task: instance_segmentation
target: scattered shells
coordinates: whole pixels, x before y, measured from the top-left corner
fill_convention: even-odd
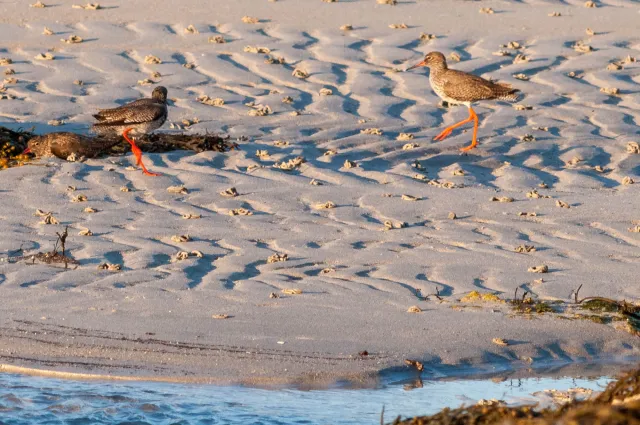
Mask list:
[[[156,83],[152,80],[147,78],[148,79],[138,80],[137,83],[138,85],[142,85],[142,86],[155,84]]]
[[[411,366],[415,368],[419,371],[423,371],[424,369],[424,367],[422,363],[418,361],[408,359],[404,359],[406,360],[404,361],[406,365]]]
[[[12,59],[2,57],[4,58],[0,58],[0,66],[7,66],[13,63]],[[6,74],[6,71],[5,72]]]
[[[229,215],[232,216],[249,216],[253,215],[253,212],[244,208],[239,208],[237,209],[233,209],[229,211]]]
[[[558,17],[562,16],[560,12],[553,12],[548,14],[549,17]]]
[[[189,253],[184,251],[181,251],[176,254],[176,260],[179,261],[185,260],[189,258]]]
[[[437,38],[437,36],[433,34],[423,33],[421,33],[419,39],[422,41],[427,41],[432,40]]]
[[[299,167],[304,163],[307,162],[305,158],[301,156],[299,156],[294,158],[287,161],[279,162],[274,163],[273,167],[278,168],[285,171],[290,171],[295,169]]]
[[[331,89],[327,88],[322,88],[319,92],[320,95],[323,96],[329,96],[333,94],[333,91]]]
[[[519,211],[518,216],[525,217],[536,217],[537,215],[537,213],[535,212],[520,212]]]
[[[39,60],[54,60],[55,58],[56,57],[52,54],[48,52],[44,53],[41,53],[35,56],[34,59]]]
[[[593,51],[593,48],[589,45],[581,41],[578,41],[572,46],[575,51],[582,53],[587,53]]]
[[[218,193],[221,195],[227,197],[235,197],[239,196],[239,194],[236,189],[235,187],[231,187],[227,189]]]
[[[505,50],[498,50],[500,51],[492,52],[492,55],[497,56],[511,56],[511,53]]]
[[[211,318],[216,319],[228,319],[230,316],[227,314],[215,314],[211,316],[213,317]]]
[[[494,197],[490,198],[490,201],[493,202],[509,203],[514,201],[514,199],[510,197]]]
[[[615,63],[611,63],[605,68],[609,71],[614,71],[621,70],[622,68],[622,66],[618,63],[617,63],[613,62]]]
[[[293,103],[293,98],[290,96],[286,96],[282,99],[282,103],[289,104]]]
[[[76,35],[72,35],[65,39],[61,39],[62,42],[69,44],[77,44],[82,42],[83,40],[82,38]]]
[[[46,212],[40,209],[37,209],[35,213],[34,212],[34,216],[43,217],[44,217],[48,216],[52,214],[51,212]]]
[[[179,186],[171,186],[167,188],[167,192],[175,194],[188,194],[189,192],[189,190],[183,185]]]
[[[45,224],[50,225],[48,224],[55,225],[59,224],[59,221],[49,213],[49,214],[46,215],[41,223],[41,224]]]
[[[84,85],[84,82],[81,80],[74,80],[73,84],[75,85],[82,86]]]
[[[265,116],[271,114],[273,112],[269,105],[256,105],[252,109],[248,111],[248,115],[253,116]]]
[[[548,266],[543,264],[543,265],[529,267],[527,271],[533,273],[548,273],[548,270],[549,272]]]
[[[404,222],[394,222],[391,220],[387,220],[383,223],[384,225],[384,230],[388,230],[405,228],[408,225]]]
[[[598,7],[596,2],[590,0],[585,2],[584,7],[589,8],[594,8]]]
[[[182,219],[188,219],[186,220],[193,219],[200,219],[202,216],[199,214],[191,214],[189,213],[181,215]]]
[[[453,220],[457,219],[457,216],[455,212],[449,212],[448,217],[448,219]]]
[[[401,199],[407,201],[416,201],[420,200],[420,198],[412,195],[404,194],[402,196],[401,194]]]
[[[536,140],[536,139],[533,135],[529,134],[525,134],[524,136],[521,136],[520,140],[524,142],[532,142]]]
[[[309,74],[307,72],[300,69],[296,68],[292,73],[293,76],[297,78],[304,79],[308,78],[309,76]]]
[[[519,54],[514,58],[513,63],[516,64],[525,63],[529,61],[529,57],[523,54]]]
[[[350,24],[345,24],[340,27],[340,30],[345,31],[349,31],[353,30],[353,26]]]
[[[288,260],[288,254],[284,253],[274,253],[274,254],[267,258],[267,264],[279,262],[283,262]]]
[[[317,186],[323,185],[321,184],[323,183],[315,179],[313,179],[310,181],[310,185]]]
[[[77,234],[80,236],[93,236],[93,233],[88,229],[84,229]]]
[[[176,243],[183,243],[188,242],[192,240],[192,238],[188,234],[186,235],[173,235],[170,240]]]
[[[494,14],[494,10],[492,8],[488,7],[482,7],[484,8],[480,8],[479,13],[490,14]]]
[[[569,209],[570,207],[571,206],[567,203],[561,200],[557,200],[556,202],[556,206],[563,208]]]
[[[404,145],[403,146],[402,150],[410,150],[418,147],[420,146],[416,143],[409,143]]]
[[[637,142],[628,142],[626,149],[627,152],[633,154],[640,154],[640,144]]]
[[[196,66],[196,64],[192,62],[187,62],[189,63],[184,63],[182,66],[185,68],[190,69],[194,69]]]
[[[287,289],[283,289],[282,292],[283,293],[287,295],[299,295],[303,293],[304,292],[300,289],[294,288],[285,288]]]
[[[188,255],[193,256],[199,258],[203,258],[204,256],[202,252],[195,250],[194,251],[190,251],[192,252]]]
[[[618,95],[619,93],[619,89],[617,88],[606,88],[602,87],[604,88],[600,88],[600,92],[604,93],[608,95]]]
[[[520,253],[527,253],[536,251],[536,249],[534,246],[528,245],[521,245],[515,248],[515,252]]]
[[[452,52],[449,56],[450,59],[457,62],[460,62],[461,58],[459,54],[455,52]]]
[[[332,209],[336,207],[336,204],[331,201],[326,201],[328,202],[316,204],[314,208],[317,209]]]
[[[244,52],[259,54],[268,54],[272,51],[269,48],[249,45],[244,47]]]
[[[592,36],[596,35],[596,32],[590,28],[586,28],[585,32],[586,32],[587,35]]]
[[[465,174],[464,170],[460,169],[455,169],[457,170],[453,170],[452,174],[455,176],[464,176]]]
[[[377,4],[395,5],[397,5],[397,0],[377,0]]]
[[[144,60],[145,64],[160,64],[162,63],[161,59],[156,56],[152,55],[146,55]]]
[[[404,23],[401,23],[397,24],[391,24],[390,23],[389,28],[396,29],[408,29],[409,27]]]
[[[98,211],[97,209],[90,207],[88,207],[83,210],[86,213],[92,214],[93,213],[97,213]]]
[[[276,298],[280,298],[281,297],[277,294],[273,292],[271,294],[270,292],[269,298],[276,299]]]
[[[513,109],[520,111],[528,110],[532,110],[533,108],[533,107],[529,105],[516,104],[512,106],[515,108]]]
[[[627,176],[622,179],[622,184],[625,185],[630,185],[635,183],[635,182],[631,177]]]
[[[120,271],[122,268],[123,267],[119,264],[103,263],[96,267],[100,270],[116,271]]]
[[[32,8],[43,8],[48,7],[45,4],[40,1],[37,1],[36,3],[28,5]]]
[[[184,29],[184,32],[190,34],[198,34],[199,32],[195,27],[194,25],[190,25]]]
[[[280,57],[268,56],[265,60],[264,62],[268,64],[282,64],[280,65],[286,64],[286,60],[284,57]]]
[[[221,44],[226,43],[226,41],[223,36],[219,36],[211,36],[208,38],[208,42],[210,43]]]
[[[87,197],[84,195],[78,195],[74,197],[73,197],[71,201],[72,202],[76,203],[83,202],[87,201]]]
[[[509,345],[507,341],[508,340],[506,340],[502,338],[493,338],[492,341],[493,344],[500,346],[507,346]]]
[[[206,105],[219,107],[224,105],[225,103],[224,99],[218,98],[212,98],[206,95],[202,95],[196,98],[196,100],[201,103]]]
[[[343,163],[344,168],[348,169],[357,167],[358,166],[357,163],[354,162],[349,160],[345,160],[344,165]]]
[[[540,194],[536,189],[529,191],[526,195],[527,198],[537,199],[544,198],[550,198],[550,196],[548,195],[544,195]]]
[[[373,135],[377,135],[379,136],[383,134],[382,130],[381,130],[378,128],[368,128],[360,131],[361,134]]]
[[[60,126],[64,124],[64,120],[57,120],[53,119],[55,120],[51,120],[46,124],[53,126]]]
[[[408,141],[414,139],[414,135],[411,133],[401,133],[397,136],[396,140],[401,141]]]
[[[101,9],[101,7],[99,3],[88,3],[85,5],[78,5],[76,4],[72,5],[72,8],[78,9],[91,10],[97,10]]]
[[[636,233],[640,233],[640,225],[636,225],[636,226],[629,228],[628,229],[629,232]]]
[[[407,312],[412,313],[421,313],[422,311],[423,310],[419,308],[421,307],[416,306],[412,306],[408,308]]]
[[[243,16],[241,20],[242,20],[243,23],[250,24],[257,24],[261,21],[257,18],[248,16]]]
[[[526,75],[522,73],[518,73],[520,74],[515,74],[512,76],[516,79],[524,81],[528,81],[529,79],[530,78]]]

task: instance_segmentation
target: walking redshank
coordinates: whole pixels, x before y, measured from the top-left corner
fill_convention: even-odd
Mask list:
[[[69,132],[56,132],[34,137],[29,140],[27,149],[22,153],[31,153],[38,157],[46,157],[55,156],[62,159],[66,159],[73,154],[77,157],[94,158],[122,141],[118,138],[102,138],[96,139]]]
[[[133,140],[128,137],[129,133],[138,134],[147,134],[162,126],[167,119],[168,111],[166,103],[167,97],[167,88],[160,86],[154,89],[151,98],[143,98],[124,105],[117,108],[102,110],[93,116],[100,122],[93,125],[92,130],[99,134],[121,134],[131,145],[131,149],[137,160],[137,164],[142,167],[144,174],[153,176],[157,176],[161,174],[149,172],[142,161],[142,152]]]
[[[477,145],[477,133],[479,121],[477,116],[471,105],[476,102],[483,100],[494,100],[517,101],[519,90],[499,83],[495,83],[474,75],[448,68],[445,56],[439,52],[430,52],[425,57],[423,61],[407,69],[408,70],[427,66],[430,70],[429,81],[434,92],[442,99],[451,104],[462,104],[468,107],[470,116],[466,119],[448,127],[435,137],[434,140],[440,141],[445,139],[456,128],[474,120],[473,136],[471,145],[460,149],[464,151],[469,151]]]

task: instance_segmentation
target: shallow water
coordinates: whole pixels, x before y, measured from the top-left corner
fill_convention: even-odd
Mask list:
[[[422,381],[422,387],[413,389],[415,382],[398,382],[384,385],[376,389],[343,389],[306,391],[290,389],[270,390],[252,388],[139,382],[134,383],[88,382],[64,380],[5,374],[0,374],[0,424],[146,424],[335,424],[379,424],[381,408],[385,406],[385,417],[389,420],[398,415],[413,415],[433,413],[445,407],[457,407],[463,404],[472,404],[481,399],[497,398],[513,403],[533,400],[531,393],[551,388],[561,390],[579,387],[600,390],[609,382],[610,378],[543,378],[509,379],[502,382],[487,380]]]

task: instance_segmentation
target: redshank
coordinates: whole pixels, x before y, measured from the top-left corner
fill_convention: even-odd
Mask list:
[[[34,137],[29,140],[27,149],[22,153],[31,153],[38,157],[46,157],[55,156],[62,159],[66,159],[73,155],[77,157],[93,158],[108,150],[117,144],[120,143],[121,139],[112,138],[104,139],[105,138],[95,139],[73,133],[65,132],[56,132]]]
[[[483,100],[496,100],[517,101],[519,90],[499,83],[495,83],[474,75],[457,70],[449,69],[444,55],[439,52],[430,52],[425,57],[423,61],[407,69],[408,70],[427,66],[430,70],[429,81],[434,92],[442,99],[450,104],[462,104],[468,107],[470,116],[466,119],[448,127],[435,137],[434,140],[440,141],[445,139],[456,128],[474,120],[473,136],[471,145],[460,149],[464,151],[469,151],[477,145],[477,133],[479,121],[477,116],[471,105],[476,102]]]
[[[160,86],[154,89],[152,93],[152,97],[140,99],[116,108],[102,110],[93,116],[100,122],[93,125],[92,130],[97,133],[106,135],[121,134],[131,145],[131,149],[137,160],[137,164],[142,167],[144,174],[153,176],[157,176],[161,174],[149,172],[142,161],[142,152],[133,140],[128,137],[129,133],[137,134],[141,135],[149,133],[162,126],[166,120],[168,115],[167,102],[167,88]]]

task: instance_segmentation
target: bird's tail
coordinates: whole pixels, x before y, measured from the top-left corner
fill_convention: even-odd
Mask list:
[[[497,98],[501,100],[514,102],[518,100],[520,96],[520,90],[512,88],[511,85],[504,83],[496,83],[497,87]]]

